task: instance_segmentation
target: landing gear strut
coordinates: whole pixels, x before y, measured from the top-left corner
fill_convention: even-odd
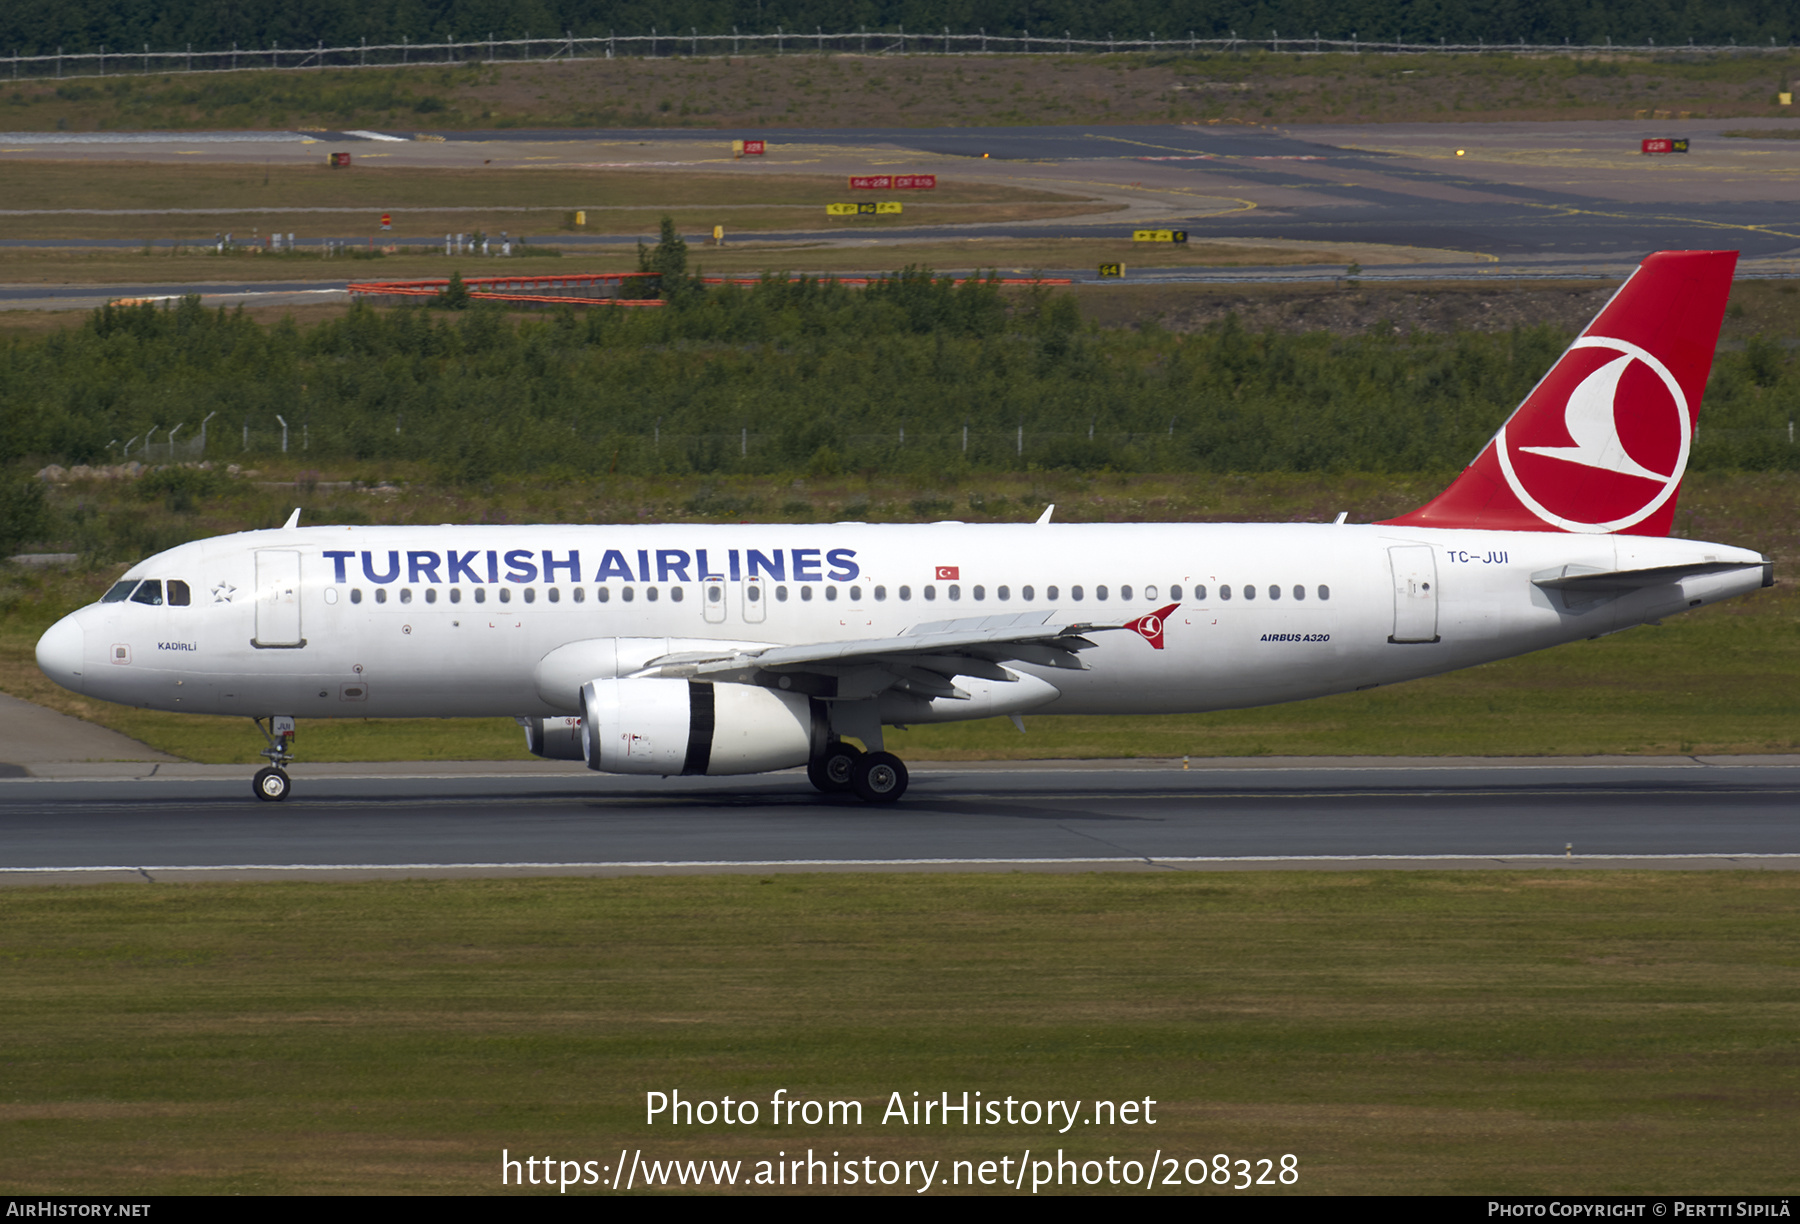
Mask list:
[[[291,746],[296,731],[293,716],[270,716],[268,729],[264,728],[262,718],[253,719],[269,746],[258,754],[270,760],[270,765],[258,771],[253,777],[253,792],[259,800],[277,802],[285,799],[291,791],[291,782],[284,768],[294,760]]]

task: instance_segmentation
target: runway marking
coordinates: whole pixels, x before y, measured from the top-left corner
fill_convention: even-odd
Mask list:
[[[1550,853],[1471,852],[1455,854],[1253,855],[1215,856],[1147,856],[995,858],[800,859],[734,860],[630,860],[563,862],[544,861],[504,862],[293,864],[137,865],[0,867],[0,874],[27,874],[123,872],[137,874],[178,871],[287,871],[513,870],[655,868],[893,867],[898,866],[1045,866],[1079,864],[1171,864],[1433,862],[1477,861],[1567,863],[1628,861],[1632,862],[1792,860],[1800,866],[1800,854],[1765,852],[1720,853],[1716,852],[1648,854],[1634,853],[1571,855]]]
[[[1166,792],[1095,791],[915,792],[915,800],[942,806],[969,803],[1028,805],[1054,810],[1072,803],[1108,806],[1186,800],[1192,807],[1220,801],[1303,804],[1310,800],[1384,800],[1582,798],[1600,797],[1635,800],[1669,798],[1707,801],[1800,799],[1800,789],[1789,787],[1713,789],[1569,789],[1372,790],[1323,791],[1296,789]],[[832,797],[767,788],[755,791],[686,790],[663,793],[612,794],[568,791],[550,794],[501,794],[431,797],[366,795],[296,798],[295,806],[311,812],[378,807],[392,812],[402,808],[437,811],[450,807],[484,807],[569,806],[581,808],[782,807],[795,811],[862,810]],[[85,812],[147,812],[176,806],[191,807],[195,799],[137,801],[52,800],[14,808],[13,813],[61,812],[76,804]],[[239,800],[235,795],[214,797],[210,803],[236,806]]]

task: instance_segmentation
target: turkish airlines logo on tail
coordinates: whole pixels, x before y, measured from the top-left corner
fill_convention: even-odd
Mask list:
[[[1164,649],[1164,631],[1166,618],[1178,608],[1179,604],[1171,604],[1129,623],[1126,627],[1137,633],[1147,641],[1153,649],[1160,650]]]
[[[1579,338],[1495,438],[1502,473],[1519,501],[1542,521],[1568,531],[1589,533],[1618,532],[1646,519],[1675,495],[1685,470],[1691,446],[1691,413],[1680,384],[1660,360],[1636,344],[1601,336]]]

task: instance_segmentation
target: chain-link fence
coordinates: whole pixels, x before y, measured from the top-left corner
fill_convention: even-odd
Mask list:
[[[1711,54],[1751,54],[1788,51],[1790,44],[1722,45],[1606,42],[1599,44],[1486,43],[1458,44],[1311,37],[1205,38],[1174,32],[1138,38],[1076,38],[1067,31],[985,31],[952,33],[948,27],[938,30],[779,31],[772,33],[673,31],[604,36],[455,40],[303,47],[239,47],[203,49],[102,48],[96,52],[15,54],[0,58],[0,70],[14,79],[62,79],[150,74],[375,67],[653,57],[830,54],[885,55],[1043,55],[1110,54],[1155,55],[1266,51],[1278,54],[1587,54],[1675,50]]]

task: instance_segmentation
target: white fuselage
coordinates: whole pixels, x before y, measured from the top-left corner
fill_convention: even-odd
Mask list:
[[[187,606],[120,601],[83,607],[46,635],[38,657],[55,680],[87,694],[132,705],[197,713],[323,717],[554,716],[577,711],[577,692],[540,682],[539,663],[559,646],[606,639],[690,639],[784,645],[886,637],[924,623],[1006,612],[1053,610],[1069,621],[1119,623],[1171,604],[1162,651],[1134,632],[1097,633],[1079,671],[1008,664],[1053,685],[1058,695],[1031,707],[1044,714],[1197,712],[1289,701],[1430,675],[1621,629],[1757,588],[1764,558],[1747,550],[1669,538],[1307,524],[943,525],[773,525],[314,527],[242,533],[177,547],[134,566],[125,577],[186,583]],[[1583,600],[1532,583],[1557,570],[1637,570],[1709,562],[1744,566]]]

